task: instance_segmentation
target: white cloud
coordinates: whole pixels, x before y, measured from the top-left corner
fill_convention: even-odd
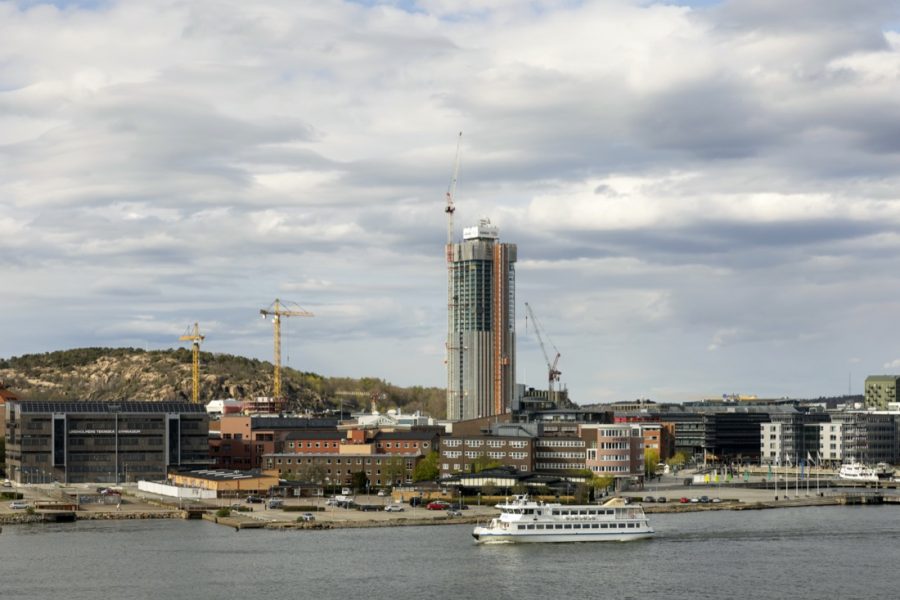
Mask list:
[[[519,247],[518,296],[536,305],[564,353],[566,382],[579,402],[632,398],[657,392],[680,400],[718,388],[815,394],[844,393],[844,378],[834,375],[850,351],[862,369],[878,370],[899,330],[872,341],[865,324],[897,322],[900,124],[900,36],[888,28],[897,16],[895,3],[734,1],[696,9],[639,1],[453,2],[422,0],[409,12],[391,4],[171,1],[162,4],[115,1],[92,8],[0,3],[0,273],[6,289],[0,355],[92,344],[167,344],[175,324],[210,323],[209,348],[268,357],[272,341],[256,321],[258,309],[283,293],[317,313],[303,328],[302,368],[338,375],[376,375],[405,384],[444,385],[441,349],[446,321],[443,194],[449,180],[457,131],[464,130],[457,227],[488,214]],[[523,333],[520,374],[534,384],[541,360]]]

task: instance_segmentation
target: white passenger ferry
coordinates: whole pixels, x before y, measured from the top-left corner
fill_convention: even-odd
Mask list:
[[[872,469],[858,462],[850,462],[842,465],[839,472],[839,478],[844,480],[868,482],[877,482],[879,479],[877,473]]]
[[[555,503],[534,502],[525,495],[517,495],[510,501],[496,505],[501,511],[500,516],[491,520],[488,525],[476,527],[472,533],[477,543],[497,543],[611,541],[627,541],[652,537],[655,533],[640,505],[630,505],[620,498],[614,498],[601,505],[563,505]]]

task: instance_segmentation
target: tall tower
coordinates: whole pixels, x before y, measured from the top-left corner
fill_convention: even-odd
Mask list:
[[[499,229],[483,218],[478,225],[463,229],[463,242],[448,245],[449,274],[448,366],[447,417],[452,420],[463,420],[506,413],[511,407],[515,383],[515,268],[517,249],[515,244],[499,243]]]

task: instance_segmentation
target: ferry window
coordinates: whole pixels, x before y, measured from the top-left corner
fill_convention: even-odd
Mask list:
[[[529,524],[528,526],[527,524],[527,529],[530,530],[536,529],[535,528],[535,526],[531,524]]]
[[[599,524],[598,524],[594,523],[596,524],[592,524],[592,528],[594,529],[598,529],[599,528]]]
[[[572,529],[572,524],[565,524],[564,528],[567,529]]]
[[[540,530],[545,528],[543,524],[539,524],[535,526],[537,527],[536,528]]]
[[[550,512],[552,513],[551,514],[555,516],[559,515],[559,511],[555,510],[554,510]]]
[[[627,526],[628,528],[632,528],[636,527],[636,524],[634,523],[628,523]]]
[[[525,528],[526,527],[522,525],[518,525],[517,528],[517,529],[521,530]]]
[[[606,523],[600,525],[602,529],[606,529],[608,528],[608,524],[604,524]]]
[[[563,529],[563,525],[559,524],[558,524],[554,526],[556,527],[554,528],[559,529]]]

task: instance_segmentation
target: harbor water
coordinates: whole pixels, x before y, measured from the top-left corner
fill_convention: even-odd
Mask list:
[[[620,543],[504,545],[475,545],[468,525],[302,531],[236,530],[202,521],[149,520],[143,521],[85,521],[72,524],[5,526],[0,537],[0,597],[4,600],[40,600],[269,598],[360,599],[442,598],[527,600],[559,598],[670,599],[756,598],[802,600],[892,598],[900,591],[900,513],[896,507],[829,507],[652,515],[657,535],[654,540]]]

